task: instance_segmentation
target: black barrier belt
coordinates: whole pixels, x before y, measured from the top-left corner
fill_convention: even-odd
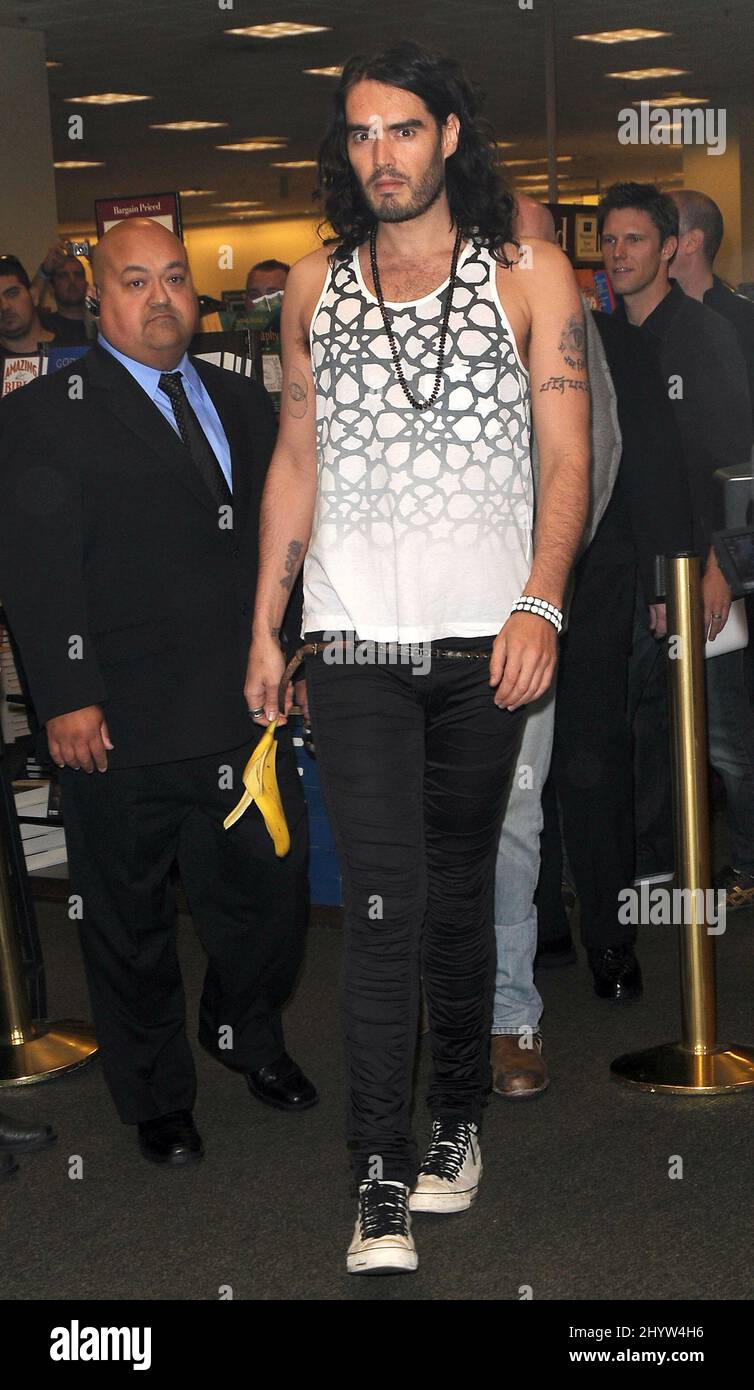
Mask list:
[[[29,1002],[33,1018],[44,1018],[47,1013],[46,976],[33,899],[16,812],[15,801],[6,763],[6,747],[0,736],[0,849],[0,853],[6,851],[9,873],[9,890],[19,941]]]

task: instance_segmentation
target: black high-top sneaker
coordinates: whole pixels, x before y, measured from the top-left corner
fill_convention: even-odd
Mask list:
[[[409,1204],[411,1211],[454,1212],[467,1209],[476,1198],[482,1171],[481,1155],[476,1124],[452,1121],[434,1120],[432,1135],[425,1159],[421,1165],[416,1186],[411,1195]]]
[[[353,1237],[347,1253],[347,1272],[353,1274],[384,1274],[416,1271],[418,1258],[411,1230],[411,1221],[408,1209],[408,1185],[398,1182],[372,1179],[362,1182],[359,1187],[359,1209]]]

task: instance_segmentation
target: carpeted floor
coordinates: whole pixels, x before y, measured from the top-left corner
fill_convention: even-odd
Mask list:
[[[320,1087],[321,1105],[300,1116],[283,1115],[252,1100],[243,1081],[195,1048],[199,1080],[196,1114],[208,1155],[196,1169],[163,1171],[140,1158],[133,1133],[115,1117],[97,1062],[54,1083],[0,1092],[0,1109],[53,1122],[60,1135],[54,1150],[22,1158],[20,1173],[0,1186],[4,1215],[1,1298],[217,1300],[228,1285],[235,1299],[370,1300],[519,1299],[528,1285],[535,1299],[743,1299],[752,1296],[752,1092],[709,1100],[634,1093],[609,1080],[608,1064],[617,1054],[679,1037],[677,933],[670,927],[645,928],[639,942],[646,994],[638,1005],[617,1006],[595,1000],[582,950],[578,966],[541,973],[538,981],[546,1006],[543,1028],[552,1079],[550,1091],[528,1104],[492,1099],[485,1116],[483,1186],[476,1207],[460,1216],[414,1218],[420,1266],[416,1275],[369,1280],[345,1276],[344,1260],[355,1212],[343,1139],[343,1073],[338,1006],[341,937],[336,913],[312,922],[305,970],[287,1014],[288,1048]],[[733,915],[717,944],[720,1035],[726,1042],[754,1043],[754,913]],[[41,903],[38,910],[47,969],[51,1016],[89,1017],[75,932],[61,904]],[[178,933],[193,1035],[204,957],[188,920],[182,918]],[[426,1040],[421,1058],[416,1123],[422,1140],[426,1135]],[[74,1154],[84,1160],[81,1180],[67,1175]],[[675,1155],[682,1158],[683,1178],[668,1176]]]

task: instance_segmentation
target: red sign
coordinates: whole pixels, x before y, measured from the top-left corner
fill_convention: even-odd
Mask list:
[[[119,198],[101,199],[95,201],[95,212],[98,237],[102,237],[109,228],[124,220],[135,217],[150,218],[165,226],[177,236],[182,238],[180,198],[177,193],[154,194]]]

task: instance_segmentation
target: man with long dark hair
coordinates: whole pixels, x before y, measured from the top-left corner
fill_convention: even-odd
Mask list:
[[[564,589],[586,516],[589,406],[582,306],[570,267],[558,248],[534,240],[526,250],[512,239],[513,199],[498,179],[495,145],[478,118],[478,96],[455,62],[405,43],[346,64],[319,159],[324,212],[335,236],[290,271],[282,317],[284,380],[281,431],[263,498],[260,571],[245,694],[252,716],[263,725],[276,716],[283,659],[276,637],[287,593],[305,557],[303,636],[315,647],[307,666],[312,720],[324,792],[341,861],[345,899],[345,1021],[350,1097],[349,1132],[360,1206],[346,1267],[354,1273],[416,1269],[409,1210],[465,1210],[476,1197],[481,1169],[478,1128],[489,1074],[489,1033],[494,966],[493,885],[496,845],[526,704],[547,690],[554,671]],[[421,974],[427,993],[432,1054],[431,1141],[418,1173],[409,1113]],[[535,542],[529,442],[532,402],[542,456]]]

